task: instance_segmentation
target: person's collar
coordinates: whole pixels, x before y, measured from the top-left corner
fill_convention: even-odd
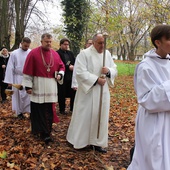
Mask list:
[[[170,56],[165,57],[167,58],[163,58],[159,56],[157,58],[161,59],[165,59],[166,61],[166,59],[170,60]]]
[[[4,58],[8,58],[9,56],[9,54],[6,56],[2,54],[0,55]]]
[[[152,49],[146,53],[145,52],[144,57],[156,58],[163,59],[170,59],[170,55],[168,53],[167,56],[164,58],[162,57],[156,53],[156,49],[154,49],[156,48]]]
[[[98,52],[94,46],[95,45],[92,45],[88,48],[90,48],[95,52],[99,54],[103,54],[103,52],[101,53]]]
[[[95,49],[94,45],[92,45],[88,48],[90,48],[94,51],[97,52],[96,47]]]
[[[64,50],[60,48],[61,51],[66,53],[68,50]]]
[[[39,47],[43,50],[41,51],[50,51],[51,49],[52,48],[48,49],[47,49],[42,46]]]

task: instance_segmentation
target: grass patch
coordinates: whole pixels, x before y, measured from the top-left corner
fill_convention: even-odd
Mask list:
[[[138,62],[134,61],[136,62],[123,61],[119,61],[118,60],[114,61],[117,66],[118,74],[119,75],[126,75],[133,76],[134,74],[135,68]]]

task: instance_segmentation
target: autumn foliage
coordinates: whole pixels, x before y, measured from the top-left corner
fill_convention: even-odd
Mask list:
[[[30,132],[30,123],[29,114],[25,114],[25,119],[19,120],[11,110],[11,99],[10,97],[6,103],[0,105],[0,169],[27,170],[101,170],[105,169],[112,170],[125,170],[129,164],[130,157],[129,156],[129,151],[134,143],[134,120],[136,115],[137,105],[136,96],[133,87],[133,76],[118,76],[115,81],[115,85],[114,89],[110,89],[111,93],[110,120],[109,118],[109,142],[108,151],[105,155],[94,151],[89,147],[79,150],[75,150],[66,140],[66,135],[71,116],[70,114],[66,115],[59,115],[60,121],[58,124],[53,124],[52,136],[54,141],[47,146],[45,143],[38,138],[33,137]],[[58,106],[57,111],[58,113]]]

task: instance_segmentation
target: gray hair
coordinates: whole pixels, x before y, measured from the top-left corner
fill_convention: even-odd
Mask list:
[[[94,43],[99,35],[102,36],[103,36],[102,33],[96,33],[93,37],[92,39]]]

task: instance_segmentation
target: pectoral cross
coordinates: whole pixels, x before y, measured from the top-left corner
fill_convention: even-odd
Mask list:
[[[47,71],[48,72],[50,72],[50,68],[48,66]]]

